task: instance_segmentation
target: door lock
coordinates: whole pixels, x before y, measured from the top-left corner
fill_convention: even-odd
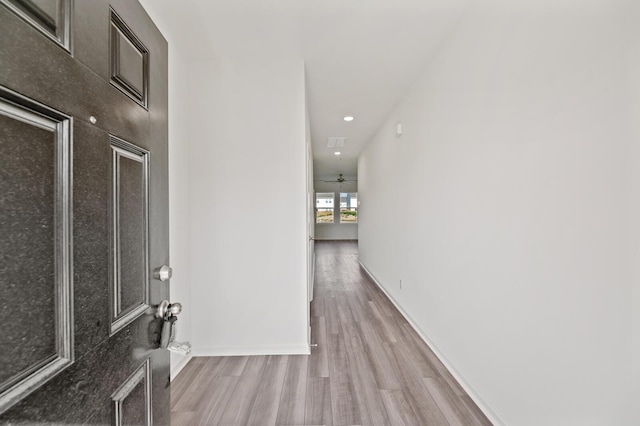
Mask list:
[[[161,267],[155,269],[153,273],[154,278],[162,282],[168,281],[172,276],[172,268],[166,265],[162,265]]]
[[[155,314],[156,318],[162,319],[166,321],[169,317],[178,315],[182,312],[182,307],[181,303],[175,303],[171,304],[168,300],[163,300],[158,306]]]

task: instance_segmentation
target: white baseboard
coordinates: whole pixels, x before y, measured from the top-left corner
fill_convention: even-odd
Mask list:
[[[408,322],[420,337],[427,345],[457,381],[463,389],[490,421],[496,426],[503,426],[507,424],[482,400],[482,399],[462,377],[430,339],[420,328],[415,322],[403,309],[400,305],[386,290],[383,286],[359,259],[360,265],[370,278],[389,299]]]
[[[172,366],[170,376],[170,380],[173,381],[177,375],[178,375],[191,359],[192,358],[192,354],[190,353],[189,355],[183,356],[181,358],[175,366],[176,367]]]
[[[275,346],[245,347],[193,347],[192,352],[193,356],[244,356],[267,355],[309,355],[311,351],[307,343],[303,345],[287,346]]]

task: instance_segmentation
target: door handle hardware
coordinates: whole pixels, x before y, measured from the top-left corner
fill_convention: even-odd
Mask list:
[[[162,327],[160,341],[160,348],[166,349],[184,355],[188,354],[191,350],[191,344],[188,342],[179,342],[175,341],[175,322],[178,320],[177,315],[181,314],[182,308],[181,303],[171,303],[167,300],[164,300],[158,305],[155,316],[157,318],[162,320]]]
[[[162,265],[161,267],[155,269],[153,273],[154,278],[162,282],[168,281],[172,276],[172,268],[166,265]]]
[[[156,318],[162,319],[166,321],[169,317],[178,315],[182,312],[182,307],[181,303],[171,303],[167,300],[163,300],[158,306],[156,310],[156,315],[155,313]]]
[[[164,321],[162,329],[160,346],[163,348],[167,348],[175,336],[175,332],[174,325],[175,321],[177,321],[177,317],[171,316]]]

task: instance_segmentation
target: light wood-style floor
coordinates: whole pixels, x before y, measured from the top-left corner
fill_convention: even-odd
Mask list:
[[[385,296],[358,266],[357,242],[316,242],[316,285],[311,309],[312,343],[316,344],[310,356],[197,357],[192,359],[172,383],[172,425],[446,425],[492,425],[442,364]]]

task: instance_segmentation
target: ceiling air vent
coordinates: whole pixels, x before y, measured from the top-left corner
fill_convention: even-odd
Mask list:
[[[338,147],[344,147],[347,139],[346,137],[328,137],[327,140],[327,147],[331,148]]]

